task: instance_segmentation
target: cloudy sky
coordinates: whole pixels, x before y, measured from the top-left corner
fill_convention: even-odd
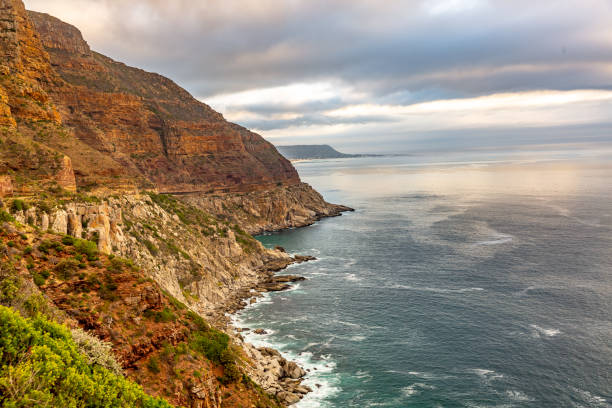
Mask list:
[[[92,48],[122,62],[166,75],[232,120],[253,129],[275,144],[329,143],[348,152],[406,152],[420,149],[519,145],[612,142],[612,0],[375,0],[130,0],[24,0],[29,9],[47,12],[79,27]]]

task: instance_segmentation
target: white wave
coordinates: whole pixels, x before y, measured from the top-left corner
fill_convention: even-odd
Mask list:
[[[507,237],[490,240],[488,240],[477,242],[473,245],[485,245],[483,246],[497,245],[507,243],[512,241],[514,239],[513,238],[509,236]]]
[[[302,353],[295,359],[299,365],[306,369],[308,373],[303,383],[311,388],[313,392],[307,394],[301,401],[296,404],[296,408],[319,408],[325,406],[325,401],[342,390],[339,387],[340,378],[334,371],[336,365],[334,361],[326,360],[318,361],[312,357],[312,353]]]
[[[412,371],[408,371],[407,373],[408,375],[428,380],[453,378],[449,375],[438,375],[431,373]]]
[[[346,262],[343,265],[344,268],[349,268],[353,266],[357,263],[357,260],[353,258],[349,258],[351,259],[338,259]]]
[[[360,342],[366,339],[366,336],[361,335],[351,336],[350,340],[354,342]]]
[[[535,400],[522,392],[517,390],[507,390],[505,394],[512,400],[519,402],[528,401],[533,401]]]
[[[353,327],[358,328],[362,327],[359,324],[348,322],[340,320],[336,320],[335,322],[343,325]]]
[[[362,280],[362,278],[358,277],[353,273],[348,273],[347,275],[346,273],[344,279],[350,281],[357,282]]]
[[[471,369],[467,371],[475,374],[481,378],[485,383],[488,383],[494,380],[496,380],[504,377],[504,375],[502,374],[497,373],[493,370],[476,368],[477,369]]]
[[[604,408],[608,408],[612,407],[612,405],[608,404],[606,399],[600,396],[591,393],[585,390],[578,389],[573,387],[573,391],[581,396],[591,407]]]
[[[531,323],[530,327],[532,328],[532,332],[535,337],[553,337],[558,335],[562,332],[560,330],[553,328],[543,328],[537,325]]]
[[[312,347],[316,346],[321,345],[321,343],[313,342],[309,343],[303,348],[303,351],[307,350]]]
[[[271,347],[279,350],[284,357],[291,361],[295,361],[308,372],[302,384],[309,386],[313,391],[305,396],[296,406],[296,408],[312,408],[325,406],[326,400],[340,391],[339,384],[340,381],[339,376],[335,371],[336,364],[332,355],[324,355],[316,358],[313,352],[309,351],[304,351],[297,353],[290,350],[290,343],[282,342],[274,335],[274,330],[269,330],[268,335],[257,335],[252,332],[244,334],[245,341],[252,344],[257,347]],[[333,336],[325,343],[321,345],[317,343],[310,343],[304,350],[328,344],[333,340]],[[294,335],[287,335],[286,337],[295,339]]]
[[[364,380],[369,380],[373,378],[373,375],[367,371],[358,370],[355,374],[355,377]]]
[[[298,290],[300,287],[300,283],[295,283],[291,285],[289,285],[291,286],[287,289],[281,292],[282,293],[292,292]]]
[[[436,388],[434,386],[422,383],[415,383],[403,388],[402,392],[406,397],[410,397],[414,395],[418,394],[424,390],[432,390]]]

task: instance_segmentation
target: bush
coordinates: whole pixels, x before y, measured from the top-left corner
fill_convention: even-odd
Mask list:
[[[90,365],[96,364],[109,370],[118,375],[124,375],[123,369],[112,353],[112,345],[86,332],[80,328],[71,329],[72,338],[80,352],[86,357]]]
[[[66,235],[62,237],[62,243],[67,246],[71,246],[74,245],[75,239],[75,238],[68,235]]]
[[[74,259],[68,258],[70,259],[64,259],[57,264],[54,269],[59,279],[66,280],[70,279],[79,268],[79,262]]]
[[[61,252],[65,249],[64,248],[60,242],[53,241],[49,240],[43,240],[40,245],[39,243],[38,250],[43,253],[48,254],[50,249],[54,249],[57,252]]]
[[[157,322],[161,322],[165,323],[175,321],[176,317],[172,311],[168,308],[164,308],[161,312],[150,310],[145,311],[145,317],[152,319]]]
[[[137,269],[131,260],[119,257],[113,257],[109,257],[109,264],[106,265],[107,270],[113,273],[119,273],[123,272],[126,267],[133,270]]]
[[[27,246],[23,251],[23,255],[28,255],[32,253],[33,248],[31,246]]]
[[[210,360],[218,364],[222,364],[224,352],[228,349],[229,343],[229,335],[212,328],[207,331],[198,331],[193,334],[189,344],[190,348],[206,356]]]
[[[152,356],[147,363],[147,367],[151,372],[156,374],[160,372],[159,361],[157,357],[153,356]]]
[[[89,261],[94,261],[98,259],[98,248],[96,243],[91,241],[80,239],[74,239],[74,247],[77,252],[82,254],[86,256]]]
[[[166,401],[146,395],[141,387],[104,367],[97,364],[89,365],[86,357],[81,354],[68,329],[64,326],[50,322],[40,316],[32,319],[25,319],[16,312],[8,308],[0,306],[0,383],[0,406],[19,407],[45,406],[50,407],[130,407],[153,408],[172,408]]]
[[[34,282],[37,286],[41,286],[45,284],[46,280],[41,274],[36,274],[33,276],[33,280]]]
[[[27,210],[28,206],[27,205],[24,201],[19,199],[15,199],[14,201],[13,199],[11,206],[11,210],[12,212],[23,211]]]
[[[99,292],[100,297],[105,300],[114,301],[118,299],[118,297],[115,292],[117,290],[118,286],[113,280],[109,274],[106,274],[105,277],[104,282],[101,286]]]
[[[145,239],[143,242],[152,256],[157,256],[159,252],[159,249],[150,241]]]
[[[0,222],[14,222],[15,220],[15,219],[12,215],[7,212],[3,210],[1,211],[0,212]]]

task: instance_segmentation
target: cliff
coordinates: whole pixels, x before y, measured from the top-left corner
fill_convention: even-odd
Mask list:
[[[338,215],[349,208],[328,203],[308,185],[301,182],[295,168],[260,136],[228,121],[167,78],[124,65],[91,50],[77,29],[49,15],[26,11],[21,0],[0,0],[0,198],[0,239],[0,265],[12,265],[7,273],[0,271],[0,289],[13,288],[7,284],[17,279],[42,299],[51,318],[82,329],[113,344],[113,355],[121,360],[130,378],[141,383],[146,391],[179,405],[195,407],[275,406],[297,402],[308,389],[299,385],[305,372],[276,352],[247,344],[227,326],[226,313],[237,310],[256,291],[275,290],[273,272],[301,259],[277,250],[267,250],[248,233],[307,225],[322,217]],[[222,338],[223,351],[232,349],[232,359],[205,352]],[[27,313],[30,308],[24,302],[17,309]],[[0,292],[0,303],[12,303]]]
[[[71,201],[48,199],[14,200],[10,206],[17,226],[6,223],[0,227],[0,239],[5,230],[5,244],[10,240],[18,244],[7,249],[9,256],[5,262],[26,264],[24,279],[32,279],[48,270],[55,276],[56,283],[39,285],[50,303],[69,314],[75,324],[114,344],[114,351],[130,374],[152,394],[167,397],[171,402],[187,406],[203,399],[218,399],[215,365],[205,361],[183,361],[183,366],[200,371],[207,382],[197,398],[192,392],[193,378],[187,374],[172,374],[172,366],[160,374],[148,372],[149,360],[163,351],[167,341],[173,348],[189,339],[184,328],[173,324],[157,325],[144,319],[147,310],[157,313],[167,308],[181,316],[188,309],[220,329],[228,329],[226,314],[245,306],[244,299],[254,296],[252,289],[267,290],[261,283],[269,280],[273,272],[297,261],[282,251],[266,249],[237,225],[217,218],[170,196],[148,193],[99,199],[92,197]],[[256,390],[276,396],[281,403],[297,402],[307,389],[299,385],[305,372],[273,351],[256,349],[228,330],[234,348],[241,357],[235,364],[261,388],[249,388],[244,398],[261,398]],[[72,250],[59,250],[75,239],[89,240],[96,259],[89,260]],[[64,261],[74,263],[70,281],[55,275]],[[118,265],[125,275],[110,273],[107,267],[117,255],[130,260]],[[117,285],[109,299],[103,284],[108,277]],[[78,301],[83,293],[88,293],[87,302]],[[0,221],[10,216],[0,210]],[[225,385],[234,390],[236,384],[232,382]],[[240,406],[226,401],[226,407]]]
[[[280,401],[243,376],[241,366],[250,367],[252,351],[237,348],[227,335],[212,327],[166,291],[129,260],[98,252],[92,242],[40,230],[11,222],[6,212],[2,211],[0,217],[5,220],[0,226],[0,304],[11,307],[26,316],[46,316],[73,329],[66,339],[76,342],[80,353],[89,359],[95,374],[102,367],[141,385],[147,393],[166,399],[175,406],[198,408],[213,408],[247,406],[280,407]],[[40,406],[58,406],[41,399],[43,388],[55,402],[80,401],[74,406],[97,405],[91,391],[95,386],[108,387],[100,392],[105,405],[116,398],[128,398],[116,406],[144,406],[128,402],[132,395],[108,389],[110,382],[108,371],[98,378],[98,384],[67,383],[75,380],[75,371],[65,378],[61,370],[50,375],[57,385],[47,385],[41,377],[23,383],[16,381],[8,388],[6,381],[0,381],[0,405],[21,401],[17,406],[33,406],[26,394],[34,391]],[[283,359],[273,359],[282,367],[275,380],[293,378],[295,366]],[[23,352],[16,356],[25,361],[29,353]],[[1,320],[2,333],[6,334],[6,321]],[[59,339],[58,329],[48,337]],[[148,407],[165,407],[169,405],[143,404]],[[0,378],[7,376],[4,366],[0,372]],[[83,374],[92,373],[85,367],[80,367]],[[112,347],[112,353],[104,347],[105,342]],[[73,355],[66,363],[71,364],[77,357]],[[49,356],[54,349],[47,349],[45,355]],[[0,343],[11,341],[2,336]],[[43,369],[58,367],[43,365]]]
[[[152,181],[158,190],[164,192],[204,192],[216,190],[235,191],[259,190],[279,184],[295,184],[299,182],[297,172],[276,150],[272,145],[259,136],[238,125],[225,121],[222,116],[165,77],[127,66],[92,51],[77,29],[49,15],[29,11],[30,17],[41,36],[42,43],[49,54],[54,69],[69,86],[52,88],[50,92],[67,126],[71,127],[79,139],[116,160],[126,167]]]

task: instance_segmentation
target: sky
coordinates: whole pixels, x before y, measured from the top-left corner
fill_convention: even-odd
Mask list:
[[[327,143],[347,152],[403,153],[420,150],[612,142],[612,0],[375,0],[130,0],[24,0],[28,9],[46,12],[78,27],[92,48],[116,60],[165,75],[231,120],[251,129],[277,145]]]

